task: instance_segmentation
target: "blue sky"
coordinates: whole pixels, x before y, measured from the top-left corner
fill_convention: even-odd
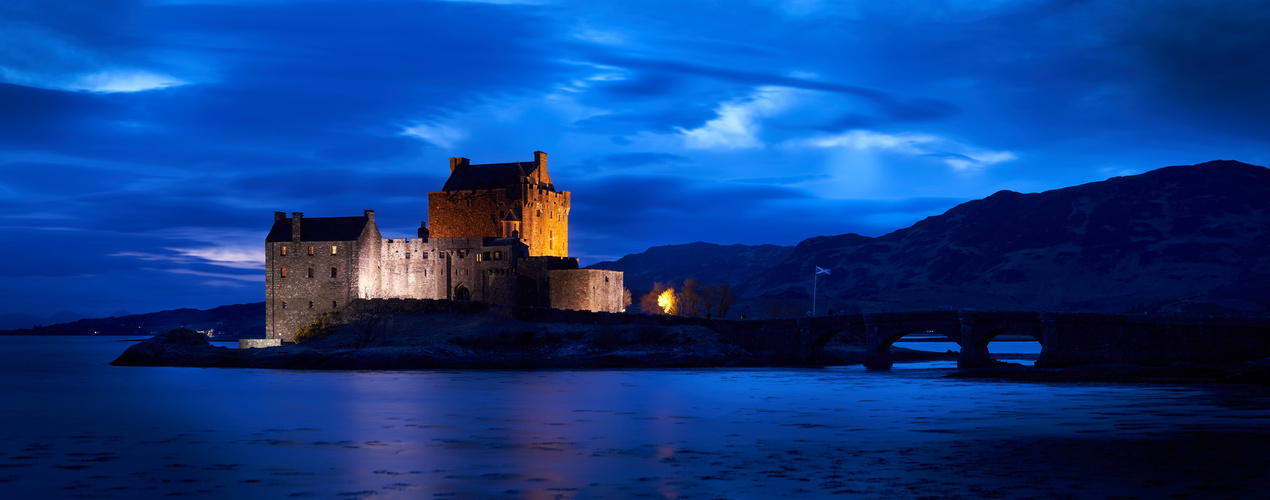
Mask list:
[[[1144,0],[1070,1],[1019,0],[487,1],[7,1],[0,5],[0,253],[0,312],[47,314],[66,309],[94,315],[263,301],[263,240],[275,211],[303,211],[309,216],[347,216],[372,207],[386,236],[410,236],[426,214],[426,193],[441,188],[451,155],[482,163],[530,160],[534,150],[547,151],[556,186],[574,192],[570,250],[587,265],[660,245],[694,242],[792,245],[810,236],[848,233],[880,235],[1001,189],[1034,192],[1175,165],[1226,158],[1270,166],[1270,1]]]

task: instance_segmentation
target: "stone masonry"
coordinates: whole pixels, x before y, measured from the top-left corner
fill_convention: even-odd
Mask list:
[[[273,227],[266,238],[266,333],[268,338],[291,342],[298,327],[311,323],[321,312],[341,309],[354,299],[384,298],[470,300],[506,305],[616,312],[623,310],[623,281],[621,272],[579,270],[577,258],[568,257],[568,222],[571,193],[556,190],[547,171],[547,153],[535,152],[534,161],[472,166],[467,158],[450,158],[451,175],[441,192],[428,193],[430,226],[422,224],[416,238],[382,238],[376,225],[374,210],[365,210],[361,217],[304,217],[302,213],[275,212]]]

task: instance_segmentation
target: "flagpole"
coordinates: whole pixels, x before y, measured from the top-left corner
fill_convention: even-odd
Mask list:
[[[814,269],[813,284],[813,304],[812,317],[814,317],[816,313],[816,297],[818,277],[819,273],[819,268]]]

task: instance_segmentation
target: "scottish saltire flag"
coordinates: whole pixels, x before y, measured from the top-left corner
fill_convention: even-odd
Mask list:
[[[816,267],[816,274],[830,274],[830,270],[829,269],[825,269],[818,267]]]

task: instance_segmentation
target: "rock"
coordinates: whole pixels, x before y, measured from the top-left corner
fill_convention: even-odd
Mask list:
[[[227,366],[231,364],[232,350],[224,347],[212,346],[205,336],[195,331],[183,328],[178,328],[143,341],[130,347],[110,364],[117,366]]]

